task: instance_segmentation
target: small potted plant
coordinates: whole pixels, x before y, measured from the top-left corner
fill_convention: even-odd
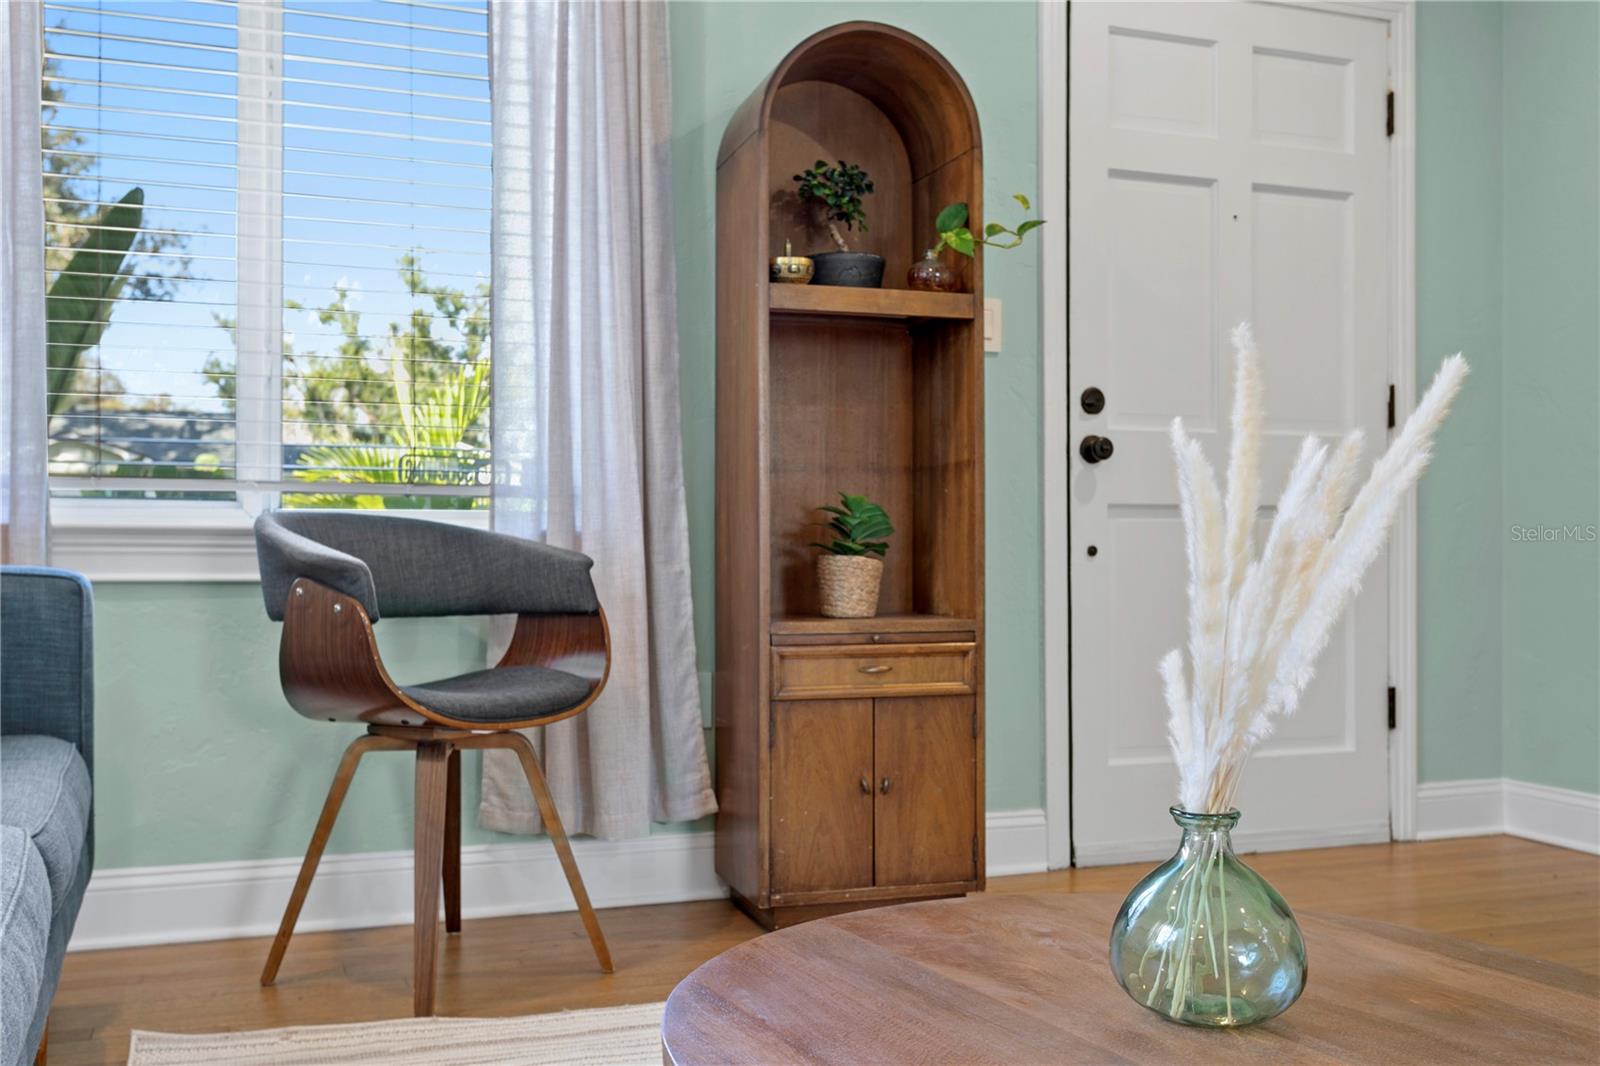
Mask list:
[[[968,227],[969,209],[965,202],[951,203],[942,209],[935,220],[935,227],[939,234],[939,241],[926,252],[924,258],[909,269],[907,281],[910,288],[927,291],[955,291],[959,281],[956,272],[939,260],[939,253],[948,247],[969,258],[975,255],[976,246],[980,244],[999,249],[1020,247],[1026,234],[1045,223],[1040,219],[1023,220],[1014,230],[994,221],[984,226],[984,237],[978,238]],[[1012,196],[1026,212],[1031,210],[1031,203],[1027,197],[1019,193]]]
[[[866,216],[862,202],[864,196],[873,192],[874,186],[868,174],[860,167],[840,160],[837,166],[830,166],[818,159],[812,168],[794,176],[800,200],[821,216],[838,250],[813,254],[814,268],[813,284],[865,287],[880,287],[885,261],[875,254],[852,251],[838,225],[842,222],[846,230],[867,231]]]
[[[884,509],[864,496],[840,493],[840,506],[823,506],[818,509],[833,515],[827,526],[833,537],[830,543],[813,543],[824,552],[818,559],[818,570],[820,611],[824,616],[842,618],[868,618],[876,615],[883,568],[883,558],[889,546],[884,539],[895,532]]]

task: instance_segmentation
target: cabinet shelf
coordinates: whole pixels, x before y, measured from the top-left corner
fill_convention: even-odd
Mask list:
[[[911,320],[941,319],[971,321],[974,317],[975,300],[971,293],[944,293],[897,289],[879,289],[778,283],[770,285],[769,308],[773,315],[819,315]]]
[[[976,621],[970,618],[918,613],[901,613],[897,614],[883,614],[870,618],[836,618],[819,616],[789,615],[772,618],[770,630],[774,636],[822,636],[852,634],[942,633],[969,632],[976,630]]]

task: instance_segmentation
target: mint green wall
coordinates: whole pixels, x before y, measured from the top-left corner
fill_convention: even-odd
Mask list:
[[[1600,6],[1593,3],[1517,3],[1504,5],[1504,340],[1507,357],[1503,418],[1505,441],[1504,515],[1509,527],[1586,527],[1587,535],[1550,541],[1521,539],[1510,529],[1504,553],[1504,773],[1512,778],[1600,793],[1600,546],[1594,538],[1600,519]]]
[[[1417,9],[1417,175],[1416,220],[1417,382],[1423,388],[1446,355],[1464,351],[1473,371],[1452,415],[1440,432],[1435,460],[1418,489],[1418,575],[1419,779],[1431,781],[1501,775],[1501,554],[1506,534],[1501,512],[1503,358],[1501,344],[1502,236],[1500,14],[1498,3],[1421,3]]]
[[[259,586],[236,584],[98,584],[95,589],[97,690],[96,751],[97,867],[108,868],[302,855],[343,747],[359,731],[310,721],[289,710],[281,695],[275,666],[279,628],[264,615]],[[412,760],[379,753],[363,760],[328,848],[333,852],[407,849],[411,846]],[[485,653],[477,621],[385,620],[376,627],[385,658],[402,684],[482,666]],[[462,838],[469,843],[511,838],[480,831],[468,821]],[[474,810],[477,792],[476,764],[468,764],[463,787]]]
[[[96,865],[105,868],[297,856],[303,853],[343,748],[360,730],[311,721],[293,712],[283,700],[277,676],[278,625],[267,620],[256,584],[160,583],[96,584]],[[413,760],[379,752],[363,759],[327,848],[332,853],[411,849]],[[386,663],[402,685],[481,668],[486,654],[480,621],[387,618],[374,627]],[[473,816],[478,800],[478,752],[463,754],[464,844],[525,839],[478,829]]]
[[[1592,532],[1600,520],[1600,214],[1600,7],[1592,3],[1419,3],[1418,13],[1418,376],[1425,381],[1444,354],[1465,349],[1474,370],[1420,494],[1420,778],[1425,781],[1497,776],[1600,793],[1600,553]],[[1523,530],[1574,527],[1579,535],[1536,540]]]
[[[795,44],[816,30],[851,19],[882,20],[917,34],[944,53],[965,79],[977,105],[983,135],[986,201],[996,205],[1015,192],[1037,194],[1037,12],[1033,3],[891,3],[703,2],[676,0],[671,4],[674,93],[674,165],[686,463],[695,583],[697,636],[704,670],[713,647],[714,267],[715,152],[731,113]],[[1004,352],[986,358],[987,598],[987,684],[988,805],[991,810],[1040,807],[1043,793],[1042,602],[1038,292],[1037,244],[989,256],[986,261],[986,294],[1004,301]]]

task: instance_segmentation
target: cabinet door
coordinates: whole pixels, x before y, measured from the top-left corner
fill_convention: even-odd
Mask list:
[[[772,891],[782,893],[865,887],[873,884],[873,704],[871,700],[773,701],[771,872]]]
[[[976,780],[975,698],[969,696],[949,697],[884,698],[875,701],[875,884],[882,886],[967,881],[975,878]]]

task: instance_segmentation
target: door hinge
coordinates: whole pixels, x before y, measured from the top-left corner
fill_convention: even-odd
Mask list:
[[[1393,137],[1396,129],[1395,116],[1395,94],[1393,90],[1389,90],[1386,99],[1386,136]]]
[[[1397,690],[1393,685],[1387,688],[1387,723],[1388,729],[1392,730],[1396,728],[1397,724]]]
[[[1396,390],[1394,384],[1388,385],[1387,402],[1387,411],[1386,422],[1387,428],[1392,429],[1396,427]]]

